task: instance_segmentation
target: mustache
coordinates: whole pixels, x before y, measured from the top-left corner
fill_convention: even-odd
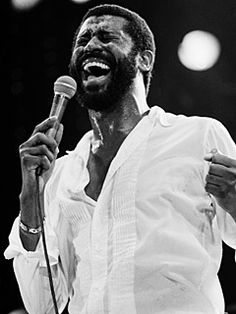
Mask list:
[[[110,52],[102,51],[97,49],[93,49],[95,50],[84,52],[80,52],[74,51],[74,52],[71,59],[70,66],[77,68],[77,70],[80,70],[84,61],[90,58],[95,58],[103,60],[109,63],[111,67],[115,66],[116,62],[117,63],[115,58]]]

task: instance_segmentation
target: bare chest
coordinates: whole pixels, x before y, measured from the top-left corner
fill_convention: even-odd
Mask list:
[[[89,161],[88,159],[87,167],[89,174],[90,180],[88,184],[85,188],[85,191],[87,195],[96,201],[98,198],[102,189],[103,184],[107,174],[110,164],[114,157],[110,156],[105,158],[101,158],[93,155],[94,154],[90,154]]]
[[[87,168],[89,173],[90,179],[89,184],[85,187],[85,191],[88,196],[95,200],[97,200],[99,196],[110,165],[113,160],[117,154],[124,140],[128,134],[125,133],[117,136],[107,144],[99,150],[97,150],[94,154],[91,149],[87,164]]]

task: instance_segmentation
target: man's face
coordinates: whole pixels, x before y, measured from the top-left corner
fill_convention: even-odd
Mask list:
[[[88,18],[83,24],[78,34],[75,46],[72,55],[71,62],[72,74],[76,80],[78,85],[77,94],[78,99],[81,105],[87,108],[99,111],[112,109],[124,96],[130,88],[136,75],[136,52],[134,51],[131,37],[123,31],[124,26],[126,22],[125,18],[106,15],[97,17],[93,16]]]

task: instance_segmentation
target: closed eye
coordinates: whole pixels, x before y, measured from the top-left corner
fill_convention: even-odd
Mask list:
[[[82,38],[84,37],[80,38],[76,41],[76,47],[83,46],[84,46],[88,43],[89,39],[87,38]]]
[[[94,36],[98,36],[97,37],[101,42],[106,44],[107,43],[114,41],[119,41],[120,37],[117,35],[113,33],[106,31],[102,30],[98,30],[96,35],[95,33]],[[89,32],[87,32],[78,37],[76,43],[76,47],[83,46],[87,45],[87,44],[91,39],[93,37],[91,33]]]
[[[106,43],[116,40],[120,39],[119,38],[119,36],[118,36],[113,33],[102,30],[101,30],[98,35],[99,39],[103,42]]]
[[[91,38],[91,32],[87,31],[86,32],[82,34],[78,37],[77,38],[76,43],[76,47],[81,46],[85,46]]]
[[[102,36],[101,37],[101,41],[105,43],[107,43],[114,40],[116,38],[114,36],[110,35],[104,35]]]

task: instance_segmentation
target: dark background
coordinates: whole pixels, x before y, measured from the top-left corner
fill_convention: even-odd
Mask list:
[[[53,83],[60,76],[68,73],[68,65],[70,57],[72,38],[81,18],[89,7],[103,3],[114,3],[122,5],[134,10],[145,18],[155,34],[157,45],[157,56],[155,70],[149,97],[150,106],[156,104],[168,111],[190,115],[210,116],[218,119],[226,126],[234,140],[236,140],[236,26],[236,0],[165,0],[139,1],[135,0],[117,1],[98,1],[92,0],[84,4],[76,4],[69,0],[44,0],[32,9],[25,11],[16,11],[9,5],[3,13],[2,18],[6,17],[2,31],[1,59],[2,63],[2,107],[4,111],[2,122],[3,129],[1,133],[3,146],[2,154],[2,182],[3,182],[1,231],[2,235],[3,253],[8,243],[8,236],[13,220],[18,213],[19,209],[18,197],[21,185],[20,168],[18,154],[18,146],[29,137],[35,125],[47,117],[49,113],[53,96]],[[211,69],[204,71],[193,71],[186,68],[178,61],[177,48],[183,37],[188,32],[196,29],[212,32],[220,40],[222,51],[218,61]],[[90,128],[86,112],[79,107],[72,98],[63,117],[63,122],[65,129],[64,134],[60,147],[60,155],[68,149],[73,149],[80,137]],[[219,275],[222,285],[228,312],[236,314],[236,266],[234,260],[234,251],[224,244],[224,251],[222,264]],[[18,288],[12,268],[12,261],[8,261],[1,257],[1,313],[6,314],[13,310],[22,306]]]

